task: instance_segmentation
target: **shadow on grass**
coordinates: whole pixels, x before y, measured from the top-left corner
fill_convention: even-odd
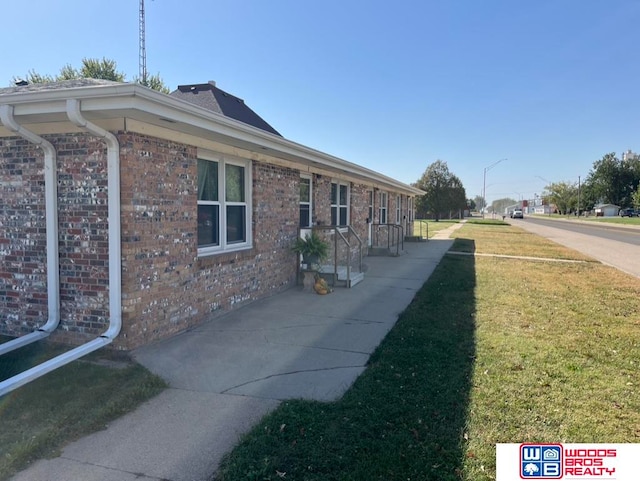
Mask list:
[[[42,342],[35,342],[35,343],[25,346],[0,356],[0,381],[3,381],[32,367],[48,360],[66,350],[59,346],[54,346],[48,343]],[[13,338],[4,336],[0,336],[0,344],[7,342]]]
[[[445,256],[442,261],[371,357],[366,370],[341,400],[331,403],[300,401],[285,402],[259,424],[223,462],[215,480],[268,480],[289,479],[312,480],[459,480],[464,478],[463,467],[466,454],[466,429],[475,351],[475,266],[473,257]]]

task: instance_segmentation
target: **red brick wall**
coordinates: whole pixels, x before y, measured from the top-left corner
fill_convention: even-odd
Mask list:
[[[119,349],[131,349],[154,340],[163,338],[254,300],[274,294],[295,284],[297,258],[289,249],[298,232],[300,171],[256,161],[252,163],[252,217],[253,249],[197,258],[197,151],[195,147],[139,134],[117,133],[121,151],[122,310],[123,330],[112,346]],[[77,344],[102,333],[109,324],[107,167],[105,142],[87,134],[47,136],[58,152],[61,307],[62,322],[52,339]],[[2,259],[0,270],[0,334],[19,335],[29,332],[46,320],[47,314],[45,218],[42,151],[26,141],[13,138],[0,140],[0,252]],[[368,206],[368,186],[352,183],[350,213],[352,225],[366,246]],[[313,220],[324,225],[330,224],[331,177],[313,175]],[[390,201],[389,218],[396,215]]]
[[[314,175],[313,178],[314,185],[313,194],[313,207],[314,211],[313,220],[316,225],[331,225],[331,178],[325,175]]]
[[[42,150],[23,140],[14,138],[0,139],[0,333],[15,336],[31,332],[35,323],[46,321],[47,313],[46,266],[46,251],[44,197],[44,167]]]
[[[80,342],[103,332],[109,319],[108,268],[109,261],[108,238],[107,168],[106,148],[103,140],[84,134],[48,138],[57,149],[58,179],[58,222],[60,247],[61,329],[55,332],[59,338],[73,342]]]
[[[253,249],[197,258],[197,151],[193,147],[135,134],[124,134],[120,137],[122,169],[123,303],[123,332],[117,345],[128,349],[176,333],[226,311],[292,286],[295,280],[295,259],[290,247],[297,233],[298,217],[299,175],[297,171],[253,161],[253,196],[252,201]]]
[[[196,265],[197,247],[196,243],[197,175],[195,148],[172,142],[135,134],[124,133],[117,136],[120,144],[121,178],[122,293],[123,330],[116,342],[118,347],[131,348],[186,328],[198,319],[198,310],[188,306],[193,300],[193,272]]]
[[[91,135],[46,136],[56,148],[58,171],[58,217],[60,265],[60,326],[53,336],[52,340],[78,343],[103,331],[108,319],[108,246],[106,150],[102,141]],[[12,335],[24,334],[43,324],[47,317],[46,241],[44,183],[44,156],[42,151],[24,140],[12,138],[0,141],[0,155],[3,159],[0,169],[2,205],[0,209],[0,218],[9,219],[9,224],[0,228],[0,242],[4,260],[0,273],[0,311],[4,322],[0,327],[2,333]]]
[[[253,249],[201,258],[197,257],[197,152],[194,147],[137,134],[119,133],[118,137],[121,148],[121,221],[123,330],[112,346],[122,349],[129,349],[185,329],[220,313],[292,286],[295,281],[295,256],[289,249],[297,233],[298,219],[299,171],[253,161]],[[61,328],[51,337],[55,340],[79,344],[103,332],[109,323],[107,190],[106,149],[103,141],[88,135],[47,136],[58,152],[61,307]],[[0,250],[3,262],[0,271],[0,334],[24,335],[45,322],[47,315],[46,266],[46,241],[42,151],[26,141],[12,138],[0,140],[1,219],[6,219],[0,229]]]
[[[369,214],[369,204],[368,187],[361,184],[351,183],[351,190],[350,223],[362,241],[365,247],[367,246],[368,234],[368,225],[366,221]]]

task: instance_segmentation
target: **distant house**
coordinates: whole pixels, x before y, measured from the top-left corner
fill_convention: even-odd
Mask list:
[[[550,206],[546,204],[542,205],[537,205],[533,207],[533,213],[538,214],[543,214],[545,215],[550,214],[555,210],[555,206],[553,205]]]
[[[599,204],[594,206],[595,216],[602,216],[606,217],[617,216],[620,209],[620,207],[616,205],[612,204]]]
[[[214,83],[184,85],[168,96],[138,85],[86,79],[0,89],[0,334],[19,337],[51,321],[53,340],[80,345],[108,330],[117,349],[130,349],[168,336],[224,312],[296,285],[298,262],[290,247],[302,227],[348,225],[369,246],[372,223],[394,223],[408,228],[413,216],[414,197],[422,191],[369,169],[288,140],[238,98],[219,89]]]

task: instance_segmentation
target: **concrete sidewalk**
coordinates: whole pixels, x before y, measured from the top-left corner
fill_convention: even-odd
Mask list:
[[[59,458],[39,461],[12,479],[16,481],[124,481],[133,480],[206,481],[215,470],[224,454],[234,446],[240,437],[283,400],[297,398],[331,401],[339,398],[365,369],[368,358],[430,275],[452,243],[447,236],[463,224],[455,224],[429,242],[405,244],[406,254],[399,257],[367,257],[364,262],[368,267],[364,281],[351,289],[338,289],[326,296],[311,294],[295,288],[254,303],[169,339],[143,348],[134,353],[135,359],[168,382],[171,387],[131,413],[112,423],[108,428],[68,445]]]

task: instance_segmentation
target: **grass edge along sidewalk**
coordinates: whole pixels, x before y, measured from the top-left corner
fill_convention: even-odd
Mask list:
[[[37,459],[57,456],[64,445],[85,435],[105,428],[108,423],[133,410],[142,403],[161,392],[167,386],[164,382],[141,366],[126,359],[110,360],[106,351],[92,354],[48,374],[0,398],[0,480],[4,481]],[[65,348],[42,342],[30,345],[0,357],[0,378],[4,379],[46,360],[60,353]]]
[[[639,383],[637,331],[640,291],[637,280],[597,263],[571,264],[504,259],[446,256],[369,360],[368,368],[341,400],[333,403],[287,401],[255,427],[223,462],[215,480],[486,480],[495,479],[495,442],[637,442],[640,438],[640,406],[635,393]],[[508,236],[501,251],[515,253],[529,247],[553,257],[571,256],[572,251],[510,226],[468,225],[456,232],[460,245],[490,254],[493,239]]]

